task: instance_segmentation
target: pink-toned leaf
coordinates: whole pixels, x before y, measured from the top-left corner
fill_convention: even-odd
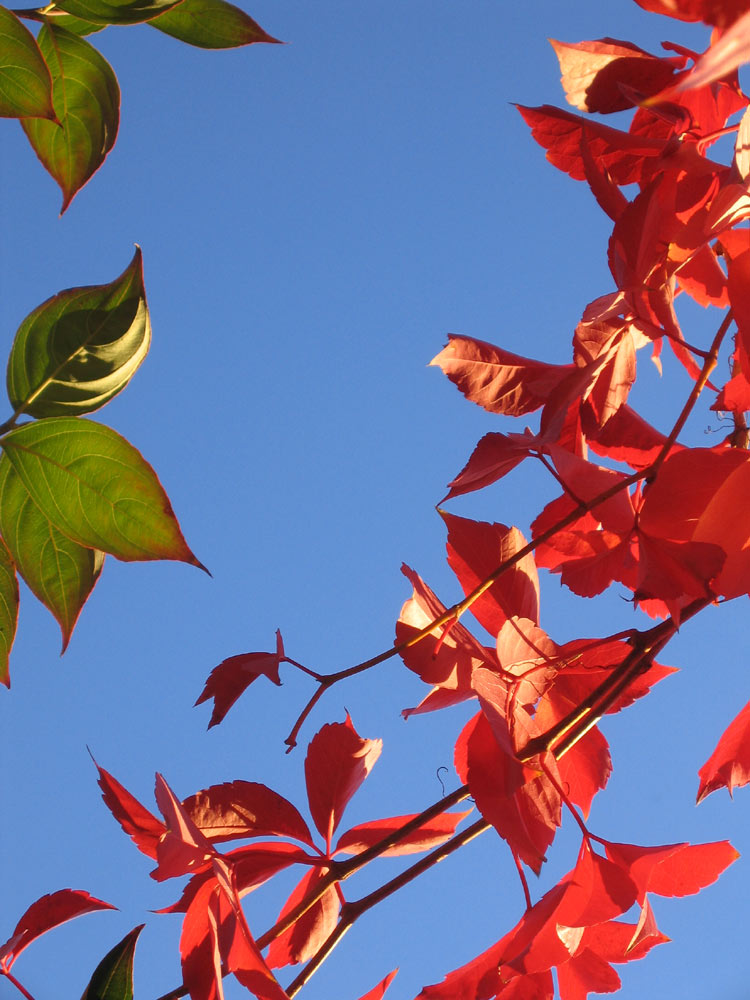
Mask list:
[[[554,365],[518,356],[493,345],[464,336],[450,335],[448,345],[429,363],[440,367],[466,397],[490,412],[518,416],[534,411],[544,404],[552,391],[574,368],[570,365]]]
[[[280,687],[279,667],[284,658],[284,649],[280,631],[277,630],[277,652],[257,652],[237,655],[227,658],[212,670],[195,705],[201,704],[210,698],[214,698],[214,706],[208,728],[215,726],[222,721],[231,707],[251,684],[260,676],[265,676],[275,684]]]
[[[444,843],[452,837],[459,823],[470,814],[471,810],[465,812],[451,813],[446,812],[428,821],[398,840],[396,844],[382,853],[380,857],[398,856],[425,851]],[[416,814],[381,819],[357,825],[344,833],[338,840],[334,853],[359,854],[395,833],[407,823],[414,819]]]
[[[345,723],[328,723],[314,736],[309,746],[305,762],[305,775],[310,811],[316,827],[329,845],[349,801],[365,779],[381,753],[383,740],[362,739],[357,733],[347,712]]]
[[[156,801],[164,817],[167,830],[157,845],[157,868],[150,874],[158,881],[194,872],[204,866],[216,853],[211,844],[194,823],[163,777],[158,772],[156,776],[155,793]]]
[[[313,847],[312,836],[306,823],[296,808],[285,798],[263,784],[240,780],[208,787],[184,800],[182,804],[185,811],[207,839],[214,843],[240,838],[274,835],[294,838]]]
[[[24,949],[36,939],[50,930],[78,916],[99,910],[116,909],[113,905],[93,897],[86,891],[66,888],[44,896],[35,901],[24,913],[19,920],[10,939],[0,947],[0,969],[8,971]]]

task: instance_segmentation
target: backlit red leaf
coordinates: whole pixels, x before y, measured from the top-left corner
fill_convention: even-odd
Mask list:
[[[440,367],[466,397],[490,412],[518,416],[534,411],[544,404],[552,391],[573,369],[573,365],[554,365],[518,356],[493,345],[464,336],[450,335],[448,345],[429,363]]]
[[[236,655],[226,659],[212,670],[205,684],[204,689],[195,704],[201,704],[210,698],[214,698],[214,706],[208,728],[219,724],[232,706],[254,680],[263,675],[280,687],[279,667],[284,658],[284,649],[280,631],[277,630],[277,648],[275,653],[267,652],[258,652]]]
[[[159,840],[166,831],[166,826],[149,811],[110,774],[95,762],[99,775],[98,783],[102,791],[103,800],[126,834],[128,834],[140,850],[149,857],[156,858]]]
[[[349,801],[365,779],[381,753],[383,740],[362,739],[355,730],[348,713],[345,722],[327,724],[314,736],[309,746],[305,762],[305,775],[310,811],[317,829],[329,844]]]
[[[379,983],[375,987],[360,998],[360,1000],[381,1000],[399,970],[397,968],[390,973]]]
[[[744,12],[750,7],[748,0],[635,0],[643,9],[683,21],[702,21],[707,24],[719,27],[725,27],[731,24]]]
[[[717,788],[726,787],[731,796],[735,787],[740,787],[750,782],[750,701],[732,721],[721,737],[716,747],[708,760],[699,770],[700,783],[697,798],[698,803]]]
[[[567,962],[559,966],[557,970],[558,985],[560,1000],[587,1000],[589,993],[605,994],[617,991],[622,984],[618,975],[608,962],[589,949],[583,947]]]
[[[628,844],[606,843],[605,847],[608,858],[628,872],[638,888],[639,901],[643,901],[647,892],[670,897],[676,897],[694,894],[715,881],[724,870],[740,856],[728,841],[714,843],[693,845],[687,843],[652,847],[644,847]]]
[[[155,798],[165,820],[166,831],[157,845],[157,868],[151,873],[152,877],[159,881],[193,872],[206,864],[216,853],[211,844],[197,827],[163,777],[157,773],[155,787]]]
[[[284,837],[291,837],[312,846],[313,842],[308,826],[296,808],[287,799],[261,783],[237,780],[209,787],[184,800],[183,807],[192,820],[208,840],[215,842],[275,834]]]
[[[570,874],[570,883],[556,916],[559,922],[571,927],[583,927],[604,922],[627,911],[636,900],[638,893],[636,885],[623,868],[593,851],[588,842],[583,841],[575,869]]]
[[[78,916],[99,910],[116,908],[112,905],[89,895],[86,891],[66,888],[46,895],[35,901],[24,913],[18,922],[9,940],[0,947],[0,968],[8,971],[24,949],[36,939],[48,931]]]
[[[537,446],[538,438],[530,434],[503,434],[492,432],[487,434],[480,440],[464,468],[448,485],[449,491],[441,502],[482,488],[498,480],[507,474],[528,456],[530,448]]]
[[[421,852],[443,844],[452,837],[459,823],[470,814],[470,810],[465,812],[453,813],[443,813],[427,822],[400,839],[397,844],[382,853],[380,857],[397,856]],[[358,825],[345,832],[338,840],[334,853],[359,854],[396,832],[407,823],[415,818],[415,814],[381,819]]]
[[[314,955],[336,926],[340,905],[340,900],[335,886],[330,886],[318,901],[314,904],[282,934],[272,942],[267,955],[268,964],[272,969],[302,962]],[[316,868],[306,873],[286,902],[279,915],[279,921],[304,899],[313,892],[328,870]]]

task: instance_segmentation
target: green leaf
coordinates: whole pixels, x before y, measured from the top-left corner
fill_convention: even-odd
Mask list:
[[[260,26],[241,9],[223,0],[183,0],[177,6],[149,22],[151,26],[191,45],[209,49],[221,49],[241,46],[259,42],[275,43],[279,41],[266,33]]]
[[[30,314],[19,327],[10,354],[7,373],[8,395],[16,414],[23,412],[39,417],[44,417],[92,412],[102,406],[125,387],[147,354],[152,336],[143,283],[141,251],[137,248],[132,262],[119,277],[109,284],[68,289],[49,299]]]
[[[23,425],[0,439],[0,444],[31,498],[54,527],[79,545],[99,549],[125,561],[168,559],[184,561],[203,568],[186,544],[167,497],[153,470],[132,445],[111,429],[83,418],[53,417]]]
[[[104,556],[100,551],[81,546],[70,540],[51,524],[34,502],[7,458],[3,456],[0,460],[0,529],[17,568],[32,592],[49,609],[60,625],[63,639],[63,653],[67,646],[78,617],[101,572]]]
[[[0,540],[0,683],[10,687],[10,680],[8,664],[11,650],[15,636],[18,616],[19,596],[18,584],[12,557],[1,537]]]
[[[61,188],[63,195],[61,214],[65,211],[72,199],[103,162],[115,142],[119,123],[120,91],[114,72],[104,58],[82,37],[50,24],[45,24],[40,31],[37,42],[52,75],[54,110],[61,125],[39,119],[22,119],[21,124],[39,159]]]
[[[33,36],[17,17],[4,7],[0,7],[0,117],[24,118],[33,117],[56,120],[52,99],[52,79],[41,52]]]
[[[80,1000],[133,1000],[133,965],[136,942],[141,931],[145,925],[139,925],[126,935],[103,959],[96,968],[89,984]]]
[[[147,21],[161,14],[177,4],[181,0],[124,0],[124,2],[107,2],[107,0],[58,0],[55,7],[84,20],[102,24],[127,25]]]
[[[87,35],[101,31],[107,26],[105,24],[95,23],[79,18],[67,14],[57,13],[54,19],[54,24],[80,36]]]

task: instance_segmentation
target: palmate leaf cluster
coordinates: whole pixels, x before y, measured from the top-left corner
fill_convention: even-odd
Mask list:
[[[514,927],[460,967],[422,989],[417,1000],[578,1000],[620,988],[619,966],[640,959],[668,939],[658,926],[653,897],[685,897],[713,883],[739,856],[729,842],[649,844],[622,843],[588,826],[592,802],[607,786],[613,764],[601,720],[632,706],[672,671],[656,659],[681,626],[707,608],[750,595],[750,517],[747,512],[750,387],[749,100],[738,84],[737,67],[750,53],[750,0],[637,0],[650,11],[719,28],[704,56],[668,42],[658,56],[615,38],[554,44],[569,109],[518,107],[551,164],[588,188],[613,225],[606,258],[614,287],[584,306],[569,364],[549,364],[467,336],[454,336],[433,361],[468,399],[502,421],[540,414],[536,430],[490,430],[450,483],[444,502],[503,480],[522,462],[538,462],[560,494],[530,515],[528,529],[441,512],[447,531],[447,559],[464,597],[448,606],[411,567],[402,567],[412,591],[397,620],[395,643],[368,660],[327,676],[290,658],[278,632],[275,650],[230,656],[211,671],[196,704],[214,700],[209,727],[222,723],[235,703],[261,675],[279,686],[281,668],[301,670],[317,687],[287,739],[290,749],[319,698],[333,685],[396,656],[427,688],[419,704],[402,710],[407,718],[469,702],[475,710],[452,744],[457,787],[422,812],[381,817],[339,831],[345,811],[380,755],[381,741],[360,736],[351,718],[321,726],[308,744],[304,767],[309,822],[291,801],[270,787],[245,778],[204,788],[181,800],[157,773],[154,813],[97,764],[104,803],[138,850],[155,861],[155,880],[187,879],[167,912],[181,914],[181,981],[167,996],[221,1000],[228,975],[259,1000],[289,1000],[301,990],[357,918],[474,838],[490,830],[518,875],[526,905]],[[15,623],[18,572],[60,622],[65,645],[107,553],[123,560],[172,558],[200,565],[187,546],[154,471],[127,441],[89,416],[125,387],[147,353],[151,335],[138,250],[123,275],[106,285],[68,289],[41,305],[20,326],[10,353],[7,384],[12,414],[0,430],[0,629],[8,655]],[[206,47],[274,40],[239,10],[221,2],[103,4],[84,0],[24,15],[43,23],[36,41],[7,10],[5,95],[43,163],[63,189],[63,210],[105,157],[116,137],[118,94],[113,74],[85,38],[102,26],[144,22],[190,43]],[[541,626],[540,569],[555,573],[574,595],[593,599],[614,585],[655,624],[560,641]],[[81,890],[61,889],[32,903],[0,950],[0,975],[25,992],[12,973],[16,958],[40,935],[73,917],[111,906]],[[682,408],[657,429],[632,406],[631,393],[644,352],[658,362],[663,349],[671,350],[690,380]],[[750,783],[749,707],[738,713],[700,773],[697,798]],[[82,1000],[132,1000],[136,928],[99,963]],[[540,874],[567,811],[581,832],[580,851],[555,886],[535,897],[526,872]],[[273,925],[261,933],[248,923],[243,898],[291,868],[298,876]],[[686,421],[702,393],[732,422],[732,432],[716,447],[692,447],[681,439]],[[680,296],[722,311],[713,340],[695,345],[680,325]],[[357,899],[348,880],[378,858],[420,857]],[[731,163],[714,162],[708,153],[726,131],[739,133]],[[392,970],[360,1000],[381,999],[396,973]],[[619,128],[587,116],[632,112]],[[278,976],[287,966],[302,966],[284,987]],[[729,360],[729,377],[721,381],[719,359]]]

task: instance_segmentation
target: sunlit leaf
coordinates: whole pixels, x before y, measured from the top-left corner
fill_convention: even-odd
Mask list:
[[[170,10],[149,21],[150,25],[183,42],[206,49],[221,49],[241,46],[261,42],[274,43],[279,41],[269,35],[241,9],[223,0],[183,0]]]
[[[123,274],[109,284],[68,289],[49,299],[32,312],[22,323],[16,335],[8,362],[7,379],[8,396],[16,412],[24,412],[39,417],[72,415],[91,412],[101,407],[125,387],[147,354],[151,338],[151,329],[143,284],[141,251],[137,248],[133,259]]]
[[[125,561],[173,559],[201,566],[186,544],[168,500],[153,470],[132,445],[111,429],[82,418],[55,417],[24,425],[0,439],[0,443],[31,498],[55,527],[80,545],[100,549]]]
[[[104,58],[83,38],[62,28],[46,24],[40,30],[37,42],[52,75],[54,110],[61,125],[39,119],[23,119],[21,124],[39,159],[61,188],[63,196],[61,215],[75,195],[100,166],[115,143],[119,124],[120,91],[114,72]]]
[[[145,925],[139,925],[130,932],[104,957],[95,970],[89,984],[83,994],[81,1000],[133,1000],[133,965],[135,948],[138,936]]]
[[[4,7],[0,7],[0,117],[22,118],[35,117],[54,120],[55,114],[52,103],[52,82],[48,68],[33,36],[15,15]]]
[[[72,541],[55,527],[34,502],[7,458],[3,457],[0,461],[0,530],[19,572],[35,596],[49,609],[60,625],[63,639],[63,651],[67,646],[78,617],[101,572],[104,556],[100,551],[82,546]]]
[[[9,656],[15,636],[17,623],[19,599],[18,583],[12,558],[4,541],[0,537],[0,683],[9,686],[10,682],[8,664]]]

